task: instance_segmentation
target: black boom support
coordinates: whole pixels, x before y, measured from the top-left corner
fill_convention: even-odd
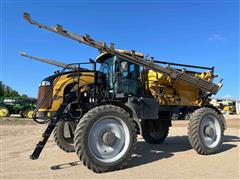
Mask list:
[[[63,114],[63,113],[67,106],[74,98],[75,97],[73,93],[72,95],[68,96],[67,97],[63,103],[60,106],[58,110],[53,116],[50,121],[48,126],[44,133],[43,133],[41,137],[32,154],[31,156],[30,154],[30,159],[34,160],[39,158],[40,155],[45,145],[54,129],[57,123],[61,118]]]

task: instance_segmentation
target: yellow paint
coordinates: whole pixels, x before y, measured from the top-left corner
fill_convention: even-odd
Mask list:
[[[78,78],[69,77],[69,75],[74,74],[72,73],[70,74],[65,74],[61,76],[53,88],[52,103],[52,107],[49,109],[40,109],[37,111],[42,112],[49,111],[53,112],[57,111],[60,105],[62,104],[64,95],[64,91],[67,85],[78,82]],[[81,72],[82,74],[79,79],[79,87],[83,87],[85,85],[89,84],[93,84],[94,82],[94,72]],[[57,96],[59,98],[54,98]],[[48,114],[49,116],[51,115],[49,114]],[[57,80],[56,78],[55,81]],[[75,88],[77,88],[76,86]]]
[[[226,111],[231,111],[235,109],[235,107],[233,106],[224,106],[223,110]]]
[[[7,109],[3,107],[1,108],[0,109],[0,117],[6,117],[7,116],[9,112],[8,109]]]
[[[150,94],[158,99],[160,105],[175,105],[196,106],[200,106],[202,102],[199,96],[200,90],[196,87],[190,85],[181,80],[173,81],[170,77],[163,74],[155,72],[151,70],[143,73],[141,75],[142,82],[144,77],[146,86],[145,88]],[[53,89],[52,102],[52,107],[48,109],[39,109],[39,112],[48,112],[46,116],[50,117],[52,113],[57,111],[60,105],[62,104],[64,95],[64,90],[68,85],[78,81],[78,78],[69,77],[70,74],[62,75],[55,85]],[[75,89],[82,87],[81,92],[89,90],[83,86],[94,83],[94,72],[82,72],[81,71],[82,75],[79,80],[79,87],[75,86]],[[204,80],[212,81],[213,77],[211,72],[195,73],[185,72],[197,78],[206,79]],[[109,57],[109,53],[103,52],[95,59],[100,63],[104,60]],[[131,51],[123,50],[118,50],[119,52],[127,54],[131,54]],[[144,57],[144,54],[136,52],[135,51],[135,55],[140,57]]]
[[[160,73],[157,73],[151,70],[149,70],[147,75],[148,79],[146,85],[147,83],[147,90],[149,90],[151,94],[152,95],[158,99],[159,103],[159,104],[166,105],[175,105],[196,106],[200,106],[202,102],[199,96],[200,90],[196,87],[192,86],[181,80],[176,80],[174,83],[170,76],[167,76]],[[195,77],[205,79],[211,81],[212,79],[212,74],[209,72],[203,72],[205,73],[198,74],[194,74]]]
[[[27,118],[32,119],[33,117],[33,112],[35,111],[30,110],[32,111],[28,111],[27,114]]]
[[[39,140],[41,142],[43,142],[44,138],[42,135]]]

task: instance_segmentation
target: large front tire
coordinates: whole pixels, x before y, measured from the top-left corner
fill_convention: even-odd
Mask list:
[[[219,150],[223,142],[224,130],[224,117],[212,108],[202,107],[204,108],[197,109],[191,116],[188,127],[188,133],[189,141],[194,150],[199,154],[207,155],[215,153]]]
[[[57,124],[53,132],[53,134],[54,140],[59,148],[64,151],[68,153],[70,152],[74,152],[75,151],[74,146],[74,134],[76,127],[76,122],[72,121],[66,121],[60,120]]]
[[[79,123],[76,128],[74,141],[75,145],[75,150],[78,156],[85,166],[95,172],[99,173],[111,171],[121,169],[125,167],[133,152],[135,148],[136,138],[136,129],[133,120],[126,111],[119,107],[111,105],[102,105],[94,108],[85,114],[81,119]]]

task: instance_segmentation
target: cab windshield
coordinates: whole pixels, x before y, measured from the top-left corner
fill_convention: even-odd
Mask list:
[[[114,87],[113,86],[113,81],[114,65],[114,57],[112,57],[106,60],[101,64],[100,71],[101,72],[105,74],[106,74],[106,78],[108,82],[110,88]]]
[[[140,67],[123,59],[120,59],[115,56],[107,59],[102,63],[101,62],[100,72],[104,73],[106,76],[106,80],[108,87],[109,90],[117,94],[130,95],[136,95],[138,91],[138,87],[140,74]]]

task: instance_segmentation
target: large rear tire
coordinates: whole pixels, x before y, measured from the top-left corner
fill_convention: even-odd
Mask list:
[[[60,120],[57,124],[53,132],[54,140],[59,148],[64,151],[68,153],[70,152],[74,152],[75,151],[74,146],[74,134],[76,127],[77,123],[72,121],[66,121]]]
[[[19,113],[22,118],[26,118],[26,110],[21,110],[20,113]]]
[[[165,119],[166,120],[142,120],[141,124],[142,128],[142,136],[144,140],[150,144],[159,144],[163,142],[166,138],[168,136],[169,130],[169,121]]]
[[[188,133],[189,141],[191,145],[196,152],[200,154],[207,155],[215,153],[219,150],[223,142],[224,130],[224,117],[213,109],[206,107],[202,107],[204,108],[197,109],[191,116],[188,127]]]
[[[76,128],[74,141],[75,143],[75,149],[78,156],[85,166],[95,172],[99,173],[111,171],[121,169],[125,167],[133,152],[135,148],[136,138],[136,129],[133,120],[126,111],[119,107],[111,105],[101,105],[103,106],[96,107],[86,113],[81,119],[79,123]]]

